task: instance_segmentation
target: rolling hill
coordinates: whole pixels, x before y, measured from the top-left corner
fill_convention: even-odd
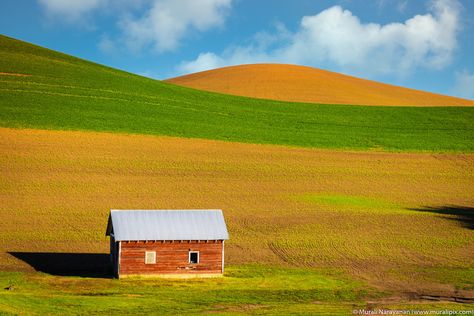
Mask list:
[[[0,42],[0,126],[4,127],[99,131],[198,138],[254,143],[276,144],[305,147],[352,149],[370,149],[396,151],[459,151],[474,152],[474,107],[374,107],[343,105],[319,105],[254,99],[200,91],[146,78],[93,63],[10,38],[2,36]]]
[[[227,67],[190,74],[166,80],[168,82],[197,89],[234,95],[294,102],[333,104],[345,104],[395,106],[474,106],[474,101],[416,90],[363,79],[311,67],[282,64],[251,64]]]
[[[396,107],[308,104],[247,98],[200,91],[134,75],[13,39],[0,36],[0,252],[0,314],[64,315],[69,314],[195,314],[346,315],[356,308],[457,310],[470,307],[451,300],[473,297],[474,237],[472,233],[474,166],[474,107]],[[226,268],[224,280],[111,280],[103,267],[108,261],[108,239],[103,235],[110,209],[146,209],[223,208],[231,237],[225,246]],[[420,300],[425,295],[452,299],[448,301]]]

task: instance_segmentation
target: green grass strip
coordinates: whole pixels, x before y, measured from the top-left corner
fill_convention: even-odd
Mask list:
[[[474,152],[474,107],[376,107],[345,105],[328,105],[281,102],[223,95],[180,87],[102,66],[6,37],[0,37],[0,73],[26,74],[30,76],[0,75],[0,126],[4,127],[64,130],[79,130],[171,136],[305,147],[365,150],[449,152]]]

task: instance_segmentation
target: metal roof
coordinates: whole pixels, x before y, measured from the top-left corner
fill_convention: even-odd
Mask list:
[[[107,228],[106,235],[113,233],[116,241],[149,240],[225,240],[229,239],[226,224],[221,210],[111,210]]]

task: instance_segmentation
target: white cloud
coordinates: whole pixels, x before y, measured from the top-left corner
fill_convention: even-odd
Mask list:
[[[466,71],[464,71],[456,74],[456,82],[454,87],[452,90],[453,94],[463,98],[472,99],[474,100],[474,74],[472,74]]]
[[[105,54],[112,55],[116,54],[118,50],[118,48],[116,44],[113,40],[111,40],[109,36],[106,35],[102,35],[101,39],[99,41],[98,45],[97,45],[100,51]]]
[[[264,61],[302,64],[316,66],[332,63],[338,70],[357,73],[361,71],[365,73],[406,75],[418,68],[439,69],[449,64],[457,44],[456,36],[459,28],[459,4],[454,0],[438,0],[430,3],[429,13],[414,16],[403,23],[393,23],[382,25],[374,23],[362,23],[358,17],[339,6],[334,6],[315,15],[302,17],[299,29],[295,33],[279,36],[279,46],[270,48],[266,45],[260,45],[257,37],[251,45],[229,48],[220,55],[210,52],[199,55],[197,59],[181,63],[178,67],[179,72],[201,71],[215,65],[220,66]],[[285,34],[280,29],[276,34]]]
[[[211,52],[201,53],[195,60],[187,62],[182,63],[179,68],[182,73],[189,73],[201,71],[209,69],[213,69],[222,67],[226,65],[226,61],[222,58]]]
[[[139,49],[145,46],[150,45],[160,52],[175,50],[179,45],[180,41],[190,30],[205,31],[213,27],[221,26],[231,6],[231,0],[155,0],[149,10],[139,18],[128,17],[121,22],[121,26],[124,33],[125,40],[129,47],[135,49]]]
[[[381,10],[388,7],[389,9],[395,7],[398,12],[403,13],[405,12],[408,4],[408,0],[375,0],[375,4],[378,10]]]
[[[107,3],[107,0],[71,0],[67,1],[63,0],[38,0],[39,4],[43,6],[49,16],[58,17],[67,21],[73,23],[80,21],[83,16],[88,13],[92,12],[94,10],[99,8]]]
[[[98,0],[38,0],[39,4],[43,7],[48,17],[79,25],[89,24],[88,18],[90,14],[98,12],[103,15],[109,15],[117,19],[121,34],[113,37],[104,35],[98,44],[99,49],[104,52],[109,52],[115,47],[126,46],[135,51],[152,46],[157,52],[171,51],[177,48],[184,37],[192,31],[203,32],[215,27],[222,26],[231,8],[232,0]]]
[[[268,51],[284,42],[291,40],[294,36],[280,23],[276,23],[275,26],[276,31],[272,34],[265,32],[259,32],[254,35],[252,43],[247,46],[228,47],[221,55],[210,52],[201,53],[194,61],[185,61],[178,65],[177,69],[178,74],[182,74],[202,71],[231,65],[246,64],[251,63],[286,62],[276,53],[266,53]]]

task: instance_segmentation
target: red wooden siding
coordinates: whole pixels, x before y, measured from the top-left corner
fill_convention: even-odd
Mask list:
[[[120,276],[129,275],[172,274],[222,274],[222,255],[223,243],[219,239],[218,241],[172,241],[139,241],[121,242],[119,272]],[[156,251],[156,264],[145,264],[145,251]],[[189,251],[199,251],[199,264],[193,264],[189,263]]]

